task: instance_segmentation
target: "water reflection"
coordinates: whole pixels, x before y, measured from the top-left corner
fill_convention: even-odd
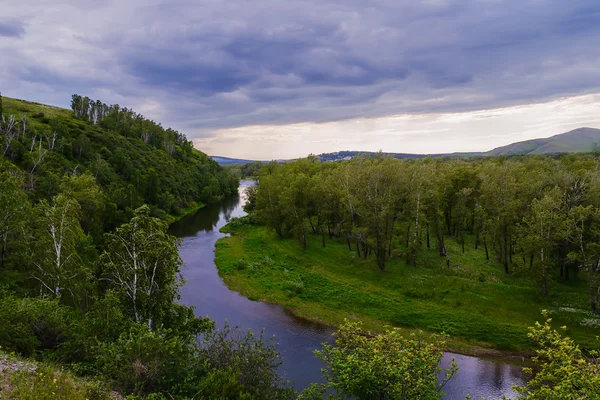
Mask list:
[[[227,222],[231,219],[232,214],[240,202],[239,196],[232,196],[221,201],[220,203],[207,206],[194,214],[186,216],[177,223],[170,225],[169,232],[178,237],[194,236],[199,232],[209,232],[214,230],[221,219]]]
[[[259,332],[264,328],[266,336],[274,336],[283,358],[283,364],[280,369],[280,373],[294,382],[294,386],[298,390],[308,387],[311,382],[321,381],[322,362],[314,356],[313,350],[320,348],[321,343],[333,341],[331,328],[293,316],[290,312],[276,305],[252,301],[228,289],[219,276],[214,261],[214,250],[216,241],[225,235],[218,230],[232,218],[244,215],[241,205],[244,199],[243,190],[254,182],[242,180],[240,188],[240,197],[226,199],[219,204],[209,206],[171,226],[170,232],[183,239],[180,249],[180,255],[184,262],[183,275],[187,281],[181,290],[183,304],[195,306],[197,316],[209,316],[221,327],[227,318],[229,324]],[[511,395],[511,385],[522,384],[520,367],[508,364],[455,354],[446,353],[441,365],[446,368],[453,355],[459,365],[458,377],[448,383],[444,389],[447,399],[464,399],[466,394],[471,394],[473,399],[479,399],[484,396],[489,399],[498,399],[503,394]]]
[[[464,399],[466,394],[470,394],[473,399],[480,399],[484,397],[488,399],[499,399],[503,393],[509,398],[515,397],[511,386],[523,383],[522,370],[521,366],[508,363],[499,362],[496,360],[489,360],[452,353],[445,353],[441,366],[443,368],[447,368],[454,357],[459,367],[458,376],[448,383],[444,390],[446,394],[445,398],[454,399]]]

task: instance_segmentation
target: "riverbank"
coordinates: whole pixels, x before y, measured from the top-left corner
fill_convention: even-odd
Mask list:
[[[486,262],[481,250],[467,249],[464,256],[459,249],[460,245],[449,238],[447,245],[457,267],[448,269],[434,252],[425,251],[418,268],[408,267],[400,257],[391,257],[383,273],[376,270],[374,259],[360,260],[341,240],[328,240],[325,248],[321,248],[321,236],[310,236],[307,250],[302,250],[295,239],[281,239],[261,226],[230,224],[221,230],[233,235],[217,241],[215,261],[221,276],[229,288],[239,292],[248,298],[281,305],[297,316],[335,327],[346,318],[362,320],[368,329],[381,330],[390,325],[401,327],[408,332],[416,329],[449,335],[447,342],[449,351],[470,355],[519,359],[532,353],[532,345],[527,336],[527,328],[540,319],[540,309],[550,310],[557,325],[568,325],[567,333],[584,347],[591,348],[598,345],[594,337],[600,333],[597,328],[583,325],[591,319],[586,310],[585,284],[575,281],[554,285],[549,298],[540,298],[534,285],[523,277],[504,275],[500,265]]]
[[[167,219],[167,223],[170,225],[174,224],[174,223],[179,221],[183,218],[189,215],[191,215],[195,213],[199,210],[205,207],[206,205],[202,203],[200,203],[195,206],[182,209],[179,215],[168,214]]]

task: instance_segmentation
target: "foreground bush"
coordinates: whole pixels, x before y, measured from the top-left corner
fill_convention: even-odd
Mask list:
[[[455,363],[446,371],[445,379],[440,383],[438,382],[439,364],[443,354],[442,350],[444,343],[433,338],[424,338],[415,334],[404,338],[398,329],[389,330],[384,334],[373,335],[362,330],[361,324],[346,321],[335,334],[336,342],[335,346],[323,344],[323,349],[314,353],[328,365],[323,374],[328,383],[322,386],[314,385],[304,393],[304,398],[320,399],[327,389],[331,389],[341,398],[351,397],[361,399],[439,399],[444,395],[441,390],[445,383],[453,377],[458,369]]]
[[[551,326],[552,319],[548,317],[548,313],[544,311],[543,314],[546,319],[543,324],[536,322],[535,326],[530,328],[529,337],[540,346],[536,356],[532,359],[536,365],[535,369],[525,368],[525,373],[535,374],[525,387],[515,387],[514,390],[521,394],[522,399],[600,399],[600,364],[597,358],[599,354],[596,350],[586,355],[569,337],[564,337]],[[564,326],[560,329],[566,330]]]

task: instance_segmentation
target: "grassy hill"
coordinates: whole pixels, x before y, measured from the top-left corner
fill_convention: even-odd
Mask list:
[[[598,151],[600,148],[600,129],[588,128],[583,127],[565,133],[542,139],[536,139],[520,142],[497,148],[482,154],[488,156],[506,155],[545,154],[567,153],[588,152]]]
[[[385,153],[383,154],[392,156],[399,159],[415,159],[429,157],[481,157],[505,155],[547,154],[589,152],[598,151],[600,148],[600,129],[590,128],[579,128],[574,130],[547,138],[534,139],[515,143],[509,145],[496,148],[486,152],[463,152],[436,154]],[[338,152],[321,154],[318,156],[321,161],[337,161],[348,160],[362,154],[373,155],[377,153],[373,152],[351,151],[340,151]]]
[[[3,97],[3,109],[4,123],[0,123],[0,166],[4,169],[16,168],[24,177],[26,188],[30,198],[33,202],[50,198],[58,193],[61,180],[66,175],[87,173],[91,174],[109,199],[110,205],[103,216],[106,231],[129,218],[132,210],[145,203],[151,206],[153,215],[167,219],[221,198],[235,192],[238,181],[204,153],[193,148],[192,142],[178,132],[161,126],[128,109],[86,100],[104,109],[104,119],[93,122],[91,118],[75,117],[74,111],[27,101]],[[14,118],[14,125],[7,134],[11,118]]]

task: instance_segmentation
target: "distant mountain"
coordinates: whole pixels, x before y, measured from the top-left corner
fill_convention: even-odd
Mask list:
[[[580,128],[561,134],[556,135],[548,138],[536,139],[514,143],[506,146],[496,148],[484,154],[493,156],[500,155],[548,154],[565,153],[590,152],[600,150],[600,129],[588,128]]]
[[[227,157],[215,156],[209,156],[220,165],[242,164],[245,164],[250,163],[255,161],[257,160],[250,160],[231,158]]]
[[[430,157],[484,157],[504,155],[549,154],[587,152],[600,151],[600,129],[583,127],[565,133],[546,138],[535,139],[519,142],[504,146],[485,152],[463,152],[436,154],[388,153],[383,153],[384,155],[394,157],[400,159],[414,159]],[[368,155],[372,156],[376,154],[375,152],[358,151],[338,151],[340,152],[325,153],[318,155],[319,160],[323,162],[349,160],[359,155]],[[220,165],[243,164],[254,162],[254,160],[239,159],[217,156],[210,156]],[[292,161],[290,160],[276,160],[279,162]]]
[[[427,154],[393,153],[382,153],[385,155],[392,156],[399,159],[412,159],[430,157],[466,157],[510,155],[543,154],[574,153],[600,151],[600,129],[590,128],[583,127],[547,138],[534,139],[515,143],[509,145],[496,148],[486,152]],[[341,151],[339,152],[319,154],[318,156],[321,161],[337,161],[348,160],[360,155],[373,155],[377,153],[373,152],[353,151]]]

